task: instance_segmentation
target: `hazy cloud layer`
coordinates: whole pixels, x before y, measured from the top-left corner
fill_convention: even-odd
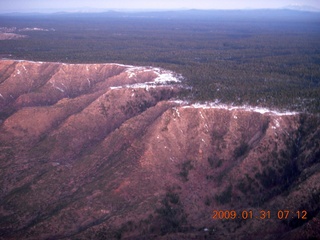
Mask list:
[[[25,11],[47,9],[79,9],[83,10],[98,9],[187,9],[193,8],[202,9],[235,9],[258,8],[281,8],[290,5],[297,5],[310,6],[316,8],[320,8],[320,0],[267,0],[269,1],[261,0],[229,0],[225,1],[217,0],[161,0],[121,0],[117,1],[111,0],[57,0],[53,1],[45,0],[0,0],[0,7],[1,11]]]

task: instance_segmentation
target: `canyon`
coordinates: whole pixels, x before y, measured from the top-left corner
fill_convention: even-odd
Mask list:
[[[69,64],[54,62],[38,62],[11,60],[0,60],[0,239],[228,239],[316,239],[320,237],[320,115],[245,106],[224,105],[218,101],[200,103],[178,97],[180,92],[188,89],[180,75],[162,68],[129,66],[120,64]],[[233,220],[225,215],[214,218],[214,211],[226,212],[235,211],[237,215]],[[261,213],[269,211],[270,216],[261,219]],[[285,211],[289,211],[287,217],[280,214]],[[244,216],[249,211],[252,215]]]

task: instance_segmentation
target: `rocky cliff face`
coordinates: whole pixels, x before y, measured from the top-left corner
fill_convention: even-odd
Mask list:
[[[179,101],[175,97],[182,87],[179,76],[167,70],[145,67],[137,67],[114,64],[85,65],[2,60],[0,64],[0,143],[0,239],[155,239],[224,239],[228,238],[247,239],[315,239],[320,237],[320,182],[320,143],[319,117],[305,114],[272,112],[268,110],[245,107],[232,107],[209,103],[202,105]],[[226,219],[226,211],[236,211],[235,219]],[[270,211],[270,217],[260,219],[262,211]],[[220,217],[213,219],[216,211],[224,211]],[[286,209],[290,211],[288,216],[281,215]],[[247,217],[242,215],[252,210]]]

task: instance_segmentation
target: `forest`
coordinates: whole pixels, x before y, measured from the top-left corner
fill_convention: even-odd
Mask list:
[[[120,63],[134,65],[162,67],[184,75],[184,83],[190,87],[178,97],[197,102],[218,101],[229,104],[268,107],[274,109],[316,113],[320,113],[320,13],[299,12],[286,10],[208,11],[188,10],[190,11],[136,12],[76,13],[37,14],[12,14],[0,15],[0,29],[10,29],[15,33],[24,34],[26,38],[0,41],[0,58],[23,59],[37,61],[56,61],[70,63]],[[45,31],[29,31],[34,28],[47,30]]]

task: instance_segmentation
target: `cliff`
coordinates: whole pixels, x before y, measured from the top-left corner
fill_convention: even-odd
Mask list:
[[[0,219],[0,239],[181,239],[224,239],[228,238],[247,239],[317,239],[320,235],[320,183],[320,121],[318,116],[291,112],[278,112],[265,109],[229,106],[212,103],[199,104],[182,101],[176,98],[178,92],[183,88],[181,76],[163,69],[147,67],[138,67],[115,64],[68,64],[2,60],[0,64]],[[216,211],[236,211],[235,219],[226,219],[226,215],[213,219]],[[270,212],[270,217],[261,220],[262,211]],[[284,210],[289,210],[288,216],[281,215]],[[241,215],[252,210],[248,217]]]

